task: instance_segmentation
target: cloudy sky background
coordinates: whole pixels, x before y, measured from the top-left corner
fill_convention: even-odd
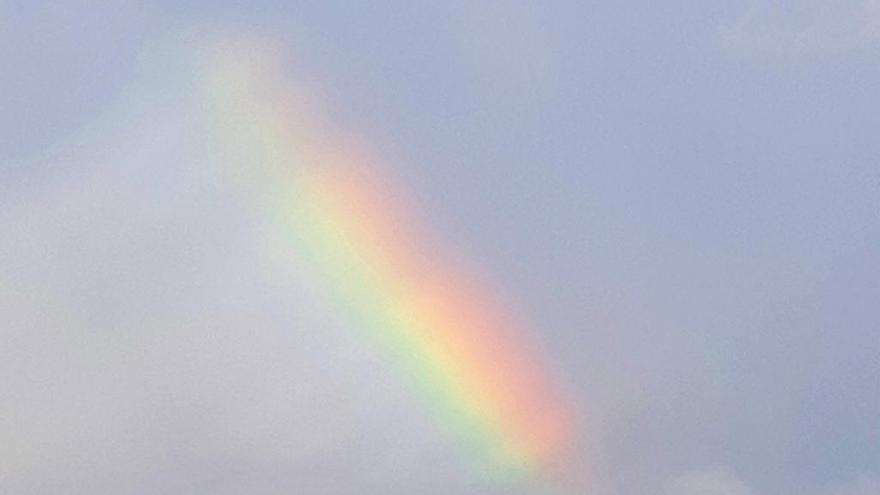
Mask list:
[[[294,267],[280,276],[248,197],[221,181],[184,87],[149,56],[168,38],[191,29],[217,29],[276,39],[335,124],[371,143],[418,200],[422,220],[484,270],[523,314],[576,408],[580,425],[573,443],[588,480],[582,490],[604,495],[866,495],[880,493],[880,144],[880,5],[877,1],[691,2],[348,2],[236,2],[0,1],[0,491],[17,494],[494,493],[473,481],[455,445],[438,430],[380,352],[355,340]],[[502,492],[542,493],[527,480]]]

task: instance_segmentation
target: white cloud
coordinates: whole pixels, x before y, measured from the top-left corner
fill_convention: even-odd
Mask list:
[[[446,446],[422,415],[413,414],[414,401],[376,349],[351,336],[292,264],[280,267],[268,257],[248,193],[225,186],[205,149],[205,135],[185,90],[173,85],[153,87],[142,81],[128,90],[116,109],[34,161],[12,167],[0,177],[0,447],[0,486],[3,492],[25,495],[127,493],[369,493],[374,476],[390,486],[406,485],[428,468],[453,471]]]
[[[834,486],[828,490],[827,495],[875,495],[880,494],[880,476],[873,474],[865,474],[850,482],[841,484]]]
[[[731,471],[725,468],[714,467],[688,473],[673,479],[667,486],[664,495],[754,495],[753,491]]]
[[[755,491],[732,471],[723,467],[713,467],[690,472],[675,478],[666,484],[663,495],[758,495]],[[818,495],[875,495],[880,494],[880,476],[870,473],[866,473],[853,480],[809,491]]]
[[[724,47],[732,52],[750,56],[774,58],[779,57],[818,57],[865,49],[874,49],[880,47],[880,0],[844,0],[837,2],[827,2],[816,0],[754,4],[749,10],[734,21],[723,26],[720,35]]]

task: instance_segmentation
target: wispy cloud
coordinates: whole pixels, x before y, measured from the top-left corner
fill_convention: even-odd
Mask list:
[[[880,476],[871,473],[862,475],[853,481],[836,485],[829,489],[826,495],[874,495],[880,492]]]
[[[880,0],[846,0],[838,2],[810,1],[805,2],[761,3],[753,6],[738,18],[724,25],[720,31],[720,37],[725,48],[735,53],[751,56],[771,58],[783,57],[812,58],[880,47]]]

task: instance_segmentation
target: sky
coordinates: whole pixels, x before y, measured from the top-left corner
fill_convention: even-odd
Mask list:
[[[320,494],[872,495],[880,493],[880,105],[880,2],[873,0],[602,2],[580,1],[229,1],[0,0],[0,492],[18,494]],[[512,475],[493,454],[508,448],[525,453]],[[428,333],[449,346],[421,345]]]

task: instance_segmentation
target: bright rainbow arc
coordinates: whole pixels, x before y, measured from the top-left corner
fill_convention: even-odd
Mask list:
[[[244,182],[252,181],[246,171],[255,166],[272,184],[259,183],[267,210],[282,223],[289,249],[304,257],[332,293],[335,304],[340,307],[393,357],[434,411],[439,422],[475,453],[480,472],[496,479],[537,473],[565,451],[573,433],[568,405],[522,338],[520,323],[492,297],[477,273],[447,259],[448,251],[407,215],[414,210],[370,157],[339,138],[328,139],[312,116],[309,100],[300,96],[284,78],[275,50],[261,41],[218,45],[199,51],[199,80],[222,144],[224,159],[230,159]]]

